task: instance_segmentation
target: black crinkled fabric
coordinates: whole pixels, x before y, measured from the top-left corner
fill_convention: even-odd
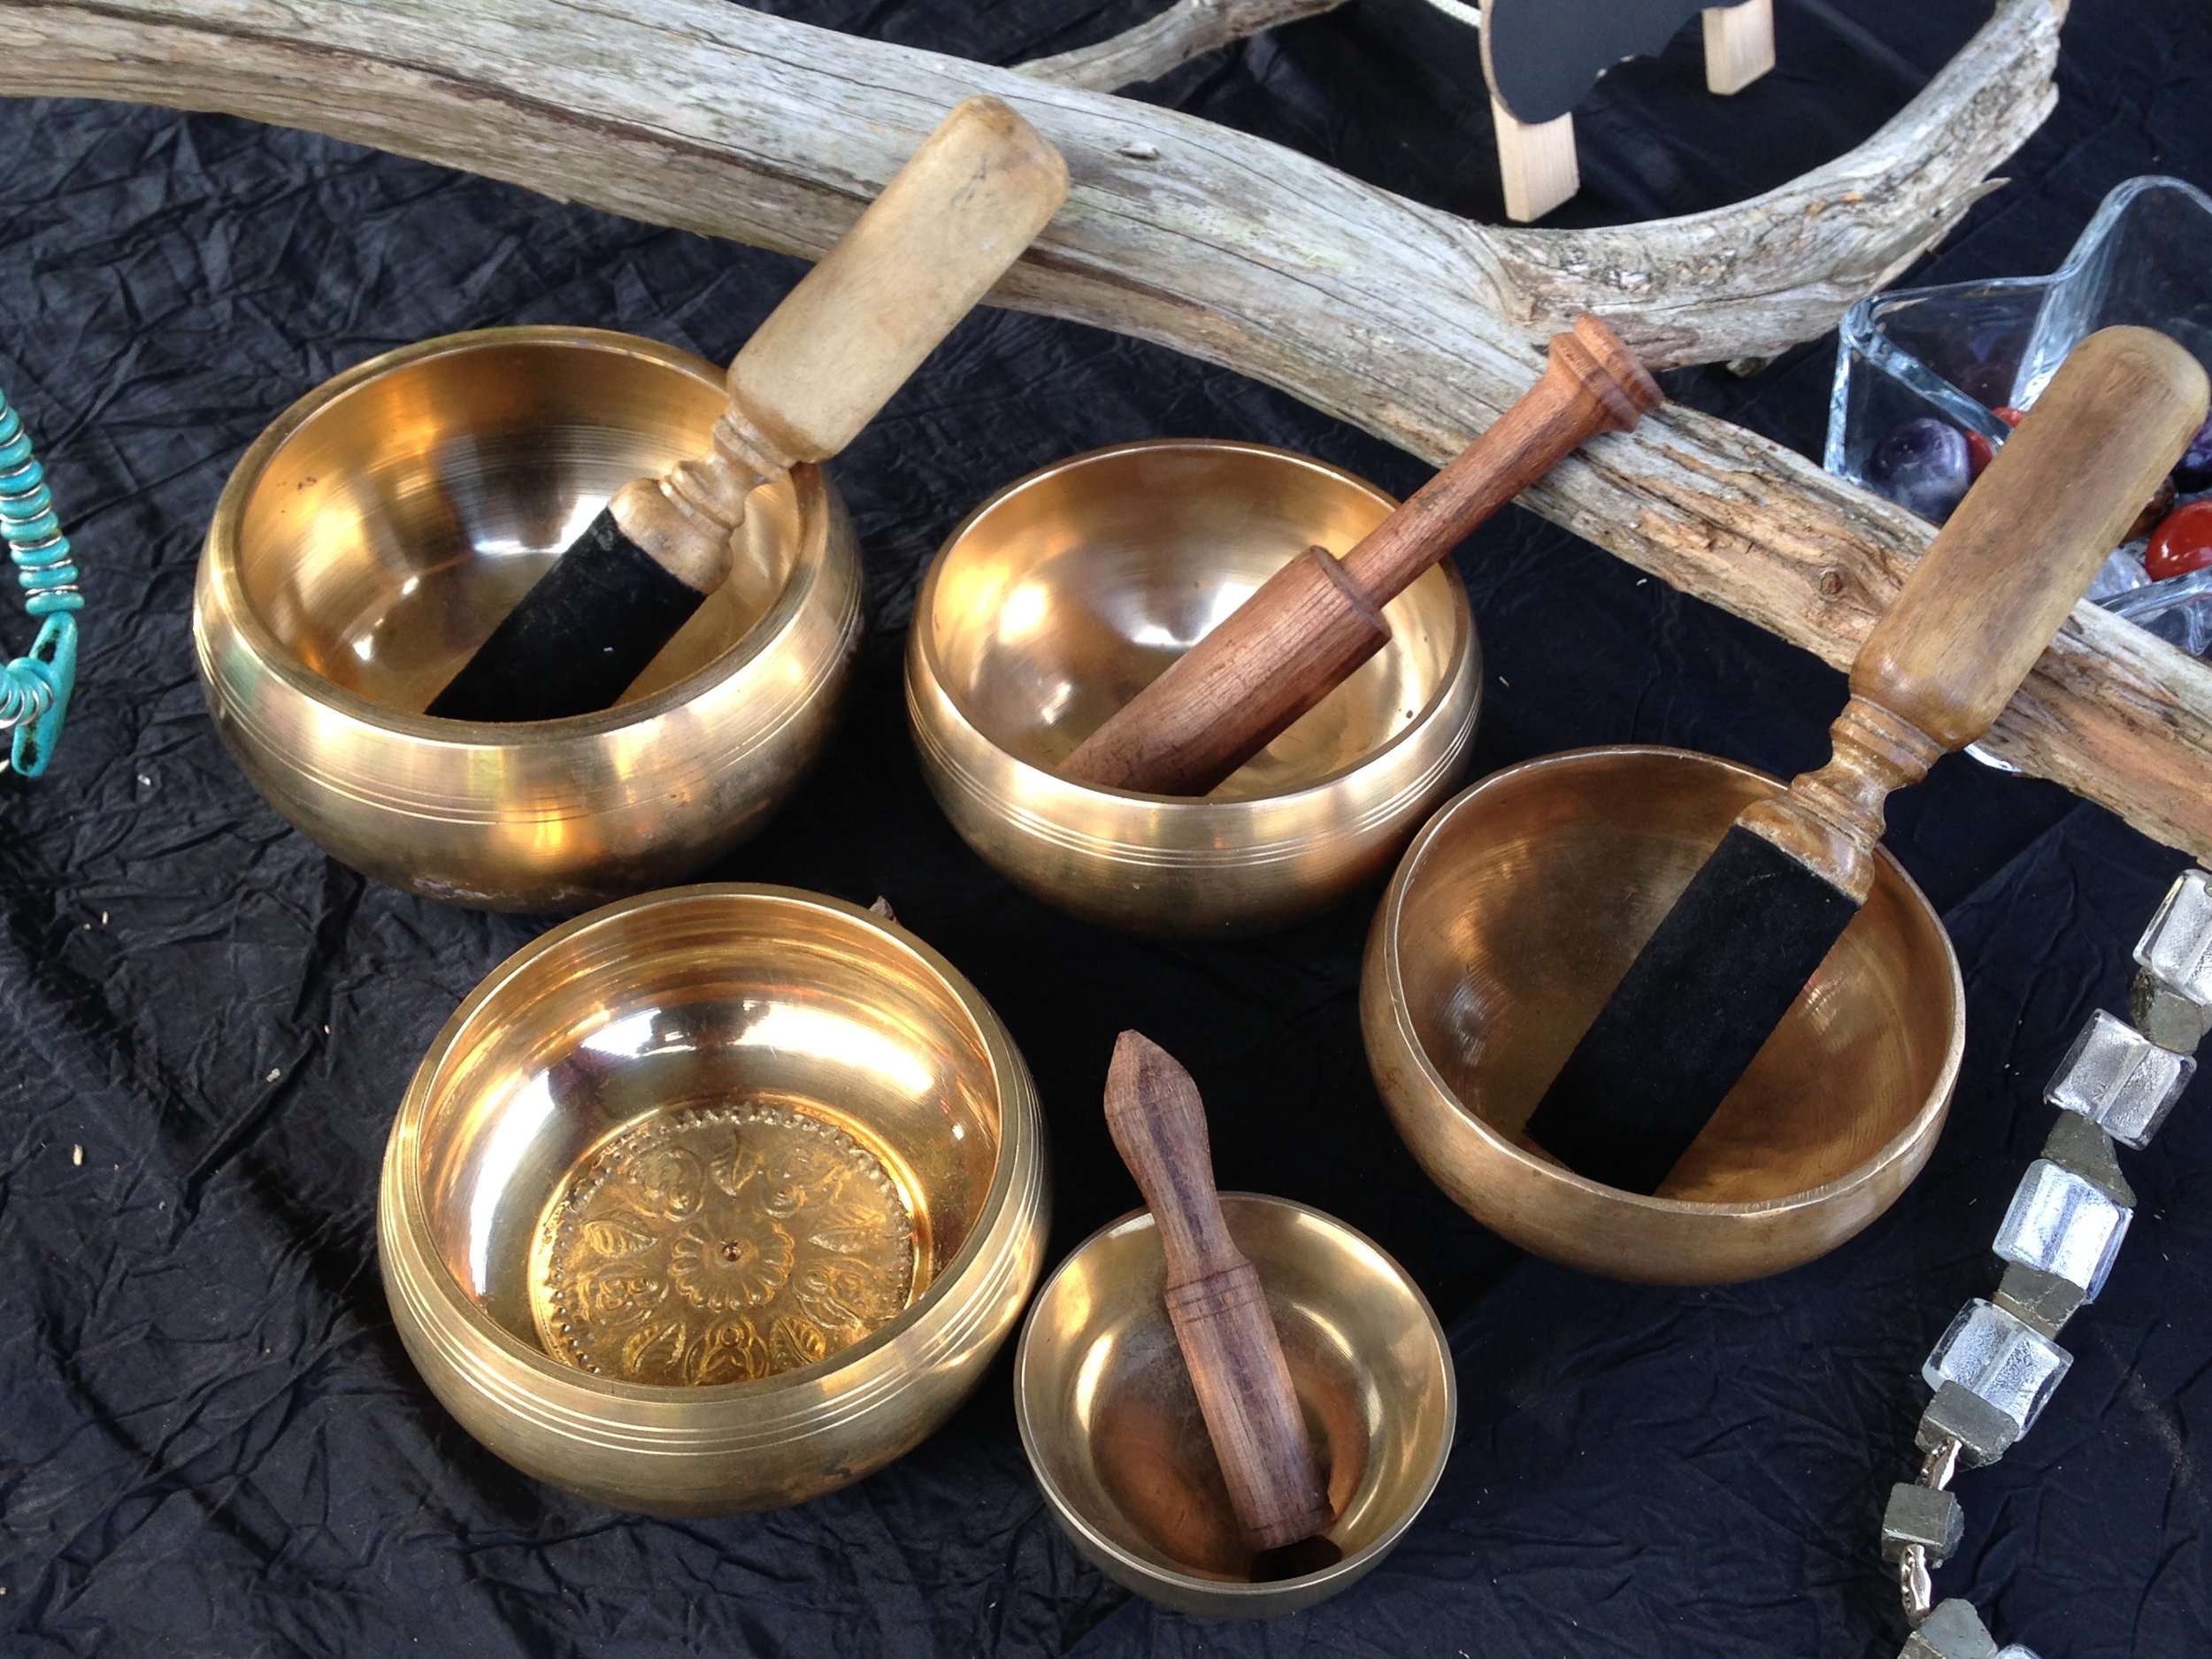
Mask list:
[[[236,119],[79,102],[0,103],[0,380],[31,426],[88,575],[83,689],[50,774],[0,794],[0,1647],[21,1655],[1889,1655],[1904,1633],[1875,1533],[1888,1485],[1909,1473],[1923,1357],[1962,1299],[1993,1286],[1993,1230],[2052,1118],[2039,1091],[2087,1012],[2122,1005],[2131,943],[2183,859],[2054,787],[1952,760],[1897,804],[1891,844],[1947,919],[1966,977],[1972,1023],[1954,1112],[1928,1170],[1877,1225],[1809,1267],[1742,1286],[1655,1291],[1587,1279],[1506,1248],[1437,1192],[1393,1134],[1366,1073],[1355,995],[1373,890],[1287,933],[1225,946],[1145,944],[1071,923],[1006,887],[961,845],[926,795],[906,734],[897,665],[918,578],[952,523],[995,487],[1061,456],[1122,439],[1180,434],[1253,439],[1315,452],[1404,494],[1426,475],[1414,459],[1257,385],[1145,344],[1006,311],[971,319],[834,469],[865,548],[869,636],[843,734],[773,828],[711,872],[890,901],[992,999],[1037,1073],[1052,1131],[1053,1258],[1137,1200],[1102,1132],[1098,1094],[1113,1033],[1134,1025],[1186,1060],[1207,1091],[1223,1185],[1290,1194],[1347,1218],[1407,1264],[1451,1331],[1462,1386],[1458,1442],[1435,1500],[1384,1566],[1339,1601],[1267,1625],[1204,1624],[1131,1599],[1085,1564],[1045,1514],[1018,1446],[1005,1355],[946,1429],[878,1476],[789,1511],[683,1524],[619,1515],[527,1480],[479,1448],[428,1396],[396,1341],[373,1259],[374,1186],[388,1123],[418,1056],[467,990],[554,918],[483,916],[399,895],[336,865],[263,804],[216,739],[196,686],[187,621],[198,544],[226,474],[265,422],[327,374],[422,335],[554,320],[630,329],[725,360],[799,273],[791,260],[572,207],[467,175]],[[2200,1082],[2149,1150],[2124,1158],[2141,1205],[2107,1293],[2064,1333],[2077,1363],[2038,1427],[2002,1464],[1965,1476],[1966,1545],[1937,1582],[2049,1659],[2212,1650],[2212,1498],[2193,1430],[2212,1416],[2212,1101]],[[1473,774],[1565,747],[1638,739],[1715,751],[1786,775],[1821,759],[1841,679],[1808,657],[1525,514],[1508,512],[1459,550],[1491,673]],[[1558,218],[1587,224],[1701,210],[1772,186],[1862,139],[1896,110],[1986,17],[1975,0],[1778,0],[1781,69],[1728,103],[1702,93],[1696,32],[1608,77],[1578,112],[1585,191]],[[1363,0],[1181,69],[1142,95],[1277,140],[1422,201],[1482,219],[1502,217],[1475,37],[1415,0]],[[2192,0],[2076,0],[2053,118],[1913,281],[2048,270],[2115,183],[2152,171],[2212,186],[2212,15]],[[1157,0],[788,0],[774,9],[835,27],[1002,63],[1084,43],[1141,19]],[[1671,394],[1818,453],[1835,349],[1830,335],[1740,380],[1716,369],[1669,376]]]

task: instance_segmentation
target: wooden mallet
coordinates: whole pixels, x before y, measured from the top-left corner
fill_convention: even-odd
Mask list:
[[[1918,780],[1939,757],[1983,736],[2206,416],[2208,378],[2193,357],[2172,340],[2147,329],[2115,326],[2080,342],[1943,528],[1863,642],[1850,672],[1848,703],[1832,728],[1832,759],[1741,814],[1644,947],[1526,1123],[1530,1139],[1579,1173],[1622,1189],[1655,1192],[1717,1110],[1856,913],[1872,885],[1886,795]]]
[[[472,721],[540,720],[588,712],[612,705],[732,569],[731,535],[744,518],[749,494],[802,462],[818,462],[840,452],[1019,256],[1066,196],[1064,159],[1004,102],[984,96],[958,104],[820,263],[798,283],[738,354],[728,373],[729,403],[712,428],[710,454],[624,486],[428,707],[432,716]]]
[[[1272,741],[1382,647],[1390,635],[1382,607],[1486,519],[1594,434],[1631,428],[1662,396],[1648,373],[1604,324],[1586,315],[1550,342],[1548,365],[1534,387],[1378,527],[1341,557],[1316,546],[1295,557],[1080,744],[1059,769],[1063,777],[1102,787],[1166,795],[1203,795]]]
[[[1156,1045],[1135,1031],[1124,1031],[1114,1049],[1104,1093],[1109,1132],[1154,1216],[1167,1264],[1165,1305],[1236,1515],[1256,1555],[1251,1576],[1256,1582],[1297,1576],[1333,1566],[1341,1553],[1323,1535],[1334,1520],[1258,1273],[1231,1239],[1214,1182],[1203,1105],[1188,1071]]]

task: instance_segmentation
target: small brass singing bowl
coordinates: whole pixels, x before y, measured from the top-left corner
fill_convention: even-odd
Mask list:
[[[701,451],[726,398],[720,370],[687,353],[628,334],[567,327],[508,327],[432,339],[375,357],[326,381],[284,411],[241,458],[219,501],[197,574],[193,626],[204,687],[218,729],[253,784],[278,811],[342,863],[404,890],[487,909],[572,910],[688,877],[762,826],[830,736],[861,624],[858,557],[843,510],[823,474],[807,466],[750,495],[730,581],[710,596],[615,708],[572,718],[503,725],[433,719],[420,711],[619,485]]]
[[[504,963],[457,1010],[415,1072],[388,1141],[378,1204],[381,1274],[400,1337],[434,1396],[484,1446],[531,1476],[615,1507],[675,1516],[725,1513],[795,1503],[856,1479],[912,1448],[955,1409],[1009,1333],[1041,1271],[1048,1224],[1041,1120],[1032,1079],[1005,1029],[972,986],[935,952],[900,927],[841,902],[790,889],[727,883],[666,890],[604,907],[549,933]]]
[[[1000,491],[955,529],[927,573],[918,599],[905,666],[909,711],[927,781],[956,830],[989,864],[1045,902],[1103,926],[1148,933],[1216,936],[1263,931],[1322,910],[1363,880],[1376,877],[1455,780],[1475,727],[1481,683],[1479,646],[1463,585],[1448,564],[1425,573],[1386,608],[1391,642],[1274,742],[1202,800],[1095,787],[1058,777],[1056,768],[1091,732],[1309,544],[1343,552],[1390,513],[1393,499],[1349,473],[1292,452],[1244,443],[1170,440],[1105,448],[1041,470]]]
[[[1696,1284],[1763,1277],[1811,1260],[1862,1230],[1891,1203],[1925,1164],[1942,1126],[1962,1052],[1965,1004],[1957,961],[1939,916],[1886,852],[1866,904],[1656,1196],[1629,1193],[1577,1176],[1536,1149],[1522,1132],[1539,1099],[1664,915],[1744,806],[1782,791],[1777,780],[1720,759],[1668,748],[1618,747],[1564,753],[1499,772],[1455,797],[1415,838],[1387,890],[1369,937],[1360,997],[1371,1069],[1397,1129],[1425,1170],[1456,1202],[1493,1230],[1536,1254],[1595,1273],[1640,1282]]]
[[[1152,1215],[1136,1211],[1090,1236],[1055,1271],[1032,1307],[1017,1350],[1015,1390],[1018,1431],[1049,1509],[1079,1549],[1108,1576],[1145,1597],[1202,1617],[1271,1617],[1310,1606],[1343,1591],[1377,1565],[1409,1526],[1439,1483],[1453,1441],[1457,1389],[1448,1342],[1425,1298],[1394,1261],[1359,1233],[1321,1212],[1281,1198],[1225,1192],[1222,1205],[1233,1238],[1259,1271],[1336,1517],[1326,1536],[1342,1553],[1330,1568],[1271,1582],[1251,1581],[1253,1554],[1235,1518],[1164,1302],[1165,1266]]]

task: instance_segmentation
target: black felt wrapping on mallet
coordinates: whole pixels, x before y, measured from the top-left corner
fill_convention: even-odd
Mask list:
[[[670,573],[623,533],[605,510],[533,588],[429,707],[429,715],[459,720],[508,722],[557,718],[602,710],[616,703],[705,599],[705,595]]]
[[[1527,1122],[1530,1137],[1578,1173],[1627,1191],[1653,1193],[1694,1141],[1856,913],[1855,901],[1763,838],[1732,826],[1634,962]]]

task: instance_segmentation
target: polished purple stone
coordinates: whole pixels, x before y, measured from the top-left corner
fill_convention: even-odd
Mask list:
[[[2193,438],[2174,470],[2174,480],[2183,490],[2196,490],[2212,487],[2212,419],[2208,419]]]
[[[1870,457],[1863,470],[1865,481],[1882,495],[1921,516],[1939,522],[1947,518],[1965,494],[1972,479],[1970,452],[1963,433],[1942,420],[1923,417],[1905,423],[1885,438]]]

